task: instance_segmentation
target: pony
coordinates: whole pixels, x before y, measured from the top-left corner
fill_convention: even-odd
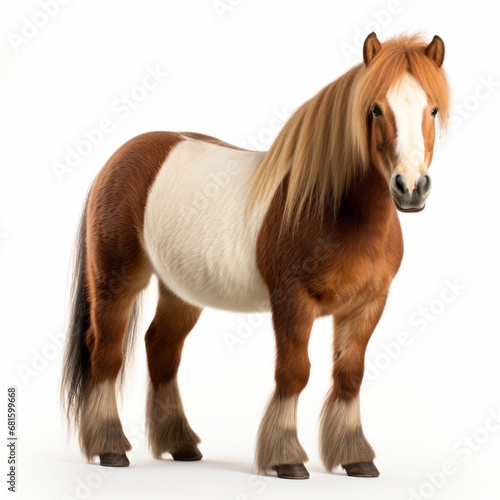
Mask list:
[[[205,307],[236,311],[271,311],[276,345],[275,384],[258,431],[256,454],[257,472],[292,479],[308,479],[307,454],[298,439],[296,415],[299,396],[309,380],[308,343],[314,320],[323,315],[333,316],[332,387],[326,396],[320,420],[320,455],[328,472],[340,466],[352,477],[376,477],[375,454],[361,428],[359,395],[366,347],[384,309],[390,286],[403,258],[403,239],[397,212],[418,212],[424,208],[431,189],[429,172],[437,126],[445,128],[449,112],[449,89],[442,65],[445,49],[442,39],[436,35],[429,44],[419,35],[403,35],[381,43],[373,32],[364,40],[363,61],[335,80],[295,111],[267,152],[249,151],[199,133],[149,132],[129,140],[113,154],[95,178],[86,200],[77,237],[69,329],[64,357],[61,391],[68,423],[77,427],[82,454],[91,462],[98,456],[102,466],[122,467],[130,465],[126,452],[132,449],[120,422],[116,396],[137,327],[138,299],[154,272],[159,281],[159,298],[155,315],[145,335],[149,380],[146,414],[148,441],[155,459],[168,452],[175,461],[201,460],[200,439],[188,423],[176,379],[184,342]]]

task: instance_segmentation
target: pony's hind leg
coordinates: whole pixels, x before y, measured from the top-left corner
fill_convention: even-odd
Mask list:
[[[177,381],[177,373],[181,358],[182,350],[185,338],[197,322],[202,310],[185,302],[173,294],[160,282],[159,287],[159,299],[155,316],[146,334],[146,347],[150,380],[147,404],[147,424],[150,448],[155,458],[161,458],[162,454],[168,452],[176,460],[193,461],[202,459],[202,455],[197,445],[201,441],[188,423],[182,404]]]
[[[98,267],[93,259],[89,258],[88,280],[91,324],[86,336],[86,342],[90,355],[90,373],[83,392],[83,398],[80,404],[80,445],[89,462],[98,454],[101,465],[121,467],[130,465],[126,453],[131,446],[123,431],[118,412],[116,397],[116,382],[123,365],[126,347],[125,340],[128,328],[134,328],[130,324],[132,312],[138,294],[146,285],[152,273],[148,263],[139,261],[125,267],[116,258],[114,270],[105,267],[101,261]]]
[[[276,360],[275,375],[276,389],[269,402],[263,417],[258,434],[256,459],[259,472],[264,473],[270,469],[275,470],[279,478],[294,479],[307,479],[309,475],[304,463],[309,458],[298,440],[297,429],[297,408],[299,395],[306,385],[309,377],[310,365],[308,354],[308,345],[311,329],[317,313],[315,303],[298,282],[285,291],[272,294],[272,313],[276,342]]]
[[[360,307],[347,308],[334,314],[334,356],[333,385],[323,407],[321,420],[320,451],[325,467],[331,471],[340,464],[350,476],[363,477],[377,477],[379,473],[373,462],[375,454],[363,433],[360,415],[359,393],[364,371],[364,357],[367,344],[385,305],[386,295],[382,295]]]

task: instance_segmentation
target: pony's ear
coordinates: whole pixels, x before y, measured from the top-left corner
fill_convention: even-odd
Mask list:
[[[377,37],[374,31],[366,37],[363,47],[363,57],[365,65],[368,66],[376,55],[379,53],[382,48],[382,46]]]
[[[430,43],[426,48],[425,53],[429,58],[433,60],[438,67],[441,67],[443,63],[445,52],[445,48],[443,40],[439,36],[435,35]]]

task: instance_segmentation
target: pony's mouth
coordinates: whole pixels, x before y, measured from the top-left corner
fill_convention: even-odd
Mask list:
[[[414,213],[421,212],[425,207],[425,203],[421,206],[410,206],[404,207],[402,206],[393,198],[394,203],[398,211],[405,213]]]

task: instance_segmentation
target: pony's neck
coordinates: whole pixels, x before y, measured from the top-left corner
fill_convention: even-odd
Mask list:
[[[338,216],[340,220],[345,220],[357,225],[362,225],[375,222],[382,224],[390,215],[395,213],[395,208],[389,191],[387,181],[373,164],[366,171],[360,178],[354,180],[344,197],[339,207]]]

